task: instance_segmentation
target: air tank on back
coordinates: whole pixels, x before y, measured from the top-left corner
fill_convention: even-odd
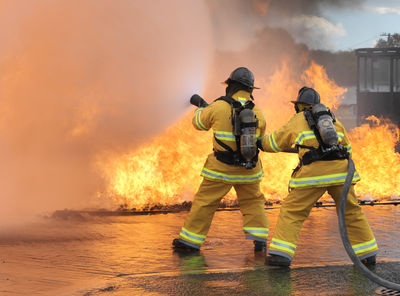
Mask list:
[[[314,118],[318,117],[316,124],[322,140],[325,145],[330,146],[336,145],[338,141],[338,136],[335,128],[333,122],[332,117],[329,115],[330,113],[329,109],[326,106],[322,104],[317,104],[312,107],[312,112],[314,116]]]
[[[246,127],[246,124],[249,124],[257,122],[256,117],[254,113],[251,109],[245,109],[240,112],[239,116],[242,128],[241,127],[240,144],[240,151],[242,155],[247,161],[246,168],[251,169],[254,164],[251,163],[251,161],[256,155],[257,151],[257,147],[256,143],[257,139],[256,134],[256,126]],[[245,127],[243,127],[243,123],[244,125]]]

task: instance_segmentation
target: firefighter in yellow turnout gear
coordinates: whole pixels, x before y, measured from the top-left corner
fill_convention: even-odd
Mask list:
[[[293,102],[297,113],[290,119],[288,123],[262,140],[262,149],[267,152],[277,152],[289,149],[294,146],[298,147],[300,161],[299,165],[294,171],[289,183],[290,192],[282,204],[275,231],[269,247],[267,261],[269,265],[289,266],[296,250],[298,235],[304,221],[308,216],[313,206],[323,194],[327,191],[335,201],[336,207],[338,209],[341,191],[347,174],[348,161],[339,155],[317,159],[321,156],[315,157],[317,153],[313,154],[314,158],[310,163],[310,152],[307,156],[306,153],[319,147],[320,143],[316,137],[320,137],[320,133],[311,129],[305,115],[311,107],[321,103],[319,95],[314,89],[303,87],[299,92],[297,100]],[[352,185],[349,191],[346,207],[346,225],[350,241],[355,252],[364,263],[374,263],[378,249],[375,239],[363,211],[357,201],[353,185],[360,180],[359,174],[355,172]],[[351,146],[345,130],[342,124],[337,120],[333,122],[337,133],[337,147],[351,154]]]
[[[173,244],[174,248],[194,251],[199,250],[205,240],[215,212],[221,199],[228,193],[233,186],[237,194],[240,209],[243,215],[243,230],[247,238],[253,240],[256,251],[265,250],[268,233],[269,222],[264,209],[265,199],[260,190],[260,182],[264,174],[261,162],[258,158],[258,152],[255,144],[257,153],[251,164],[251,168],[246,168],[235,161],[232,151],[238,151],[232,120],[234,110],[233,106],[243,106],[247,104],[252,104],[252,92],[255,87],[253,74],[246,68],[240,67],[233,71],[227,81],[226,96],[232,100],[231,104],[224,100],[218,99],[206,107],[197,109],[192,123],[196,129],[205,131],[213,129],[213,153],[209,154],[201,173],[203,180],[194,198],[191,209],[180,232],[179,239],[174,239]],[[254,106],[252,110],[258,122],[258,126],[255,130],[259,139],[265,134],[265,120],[260,109]]]

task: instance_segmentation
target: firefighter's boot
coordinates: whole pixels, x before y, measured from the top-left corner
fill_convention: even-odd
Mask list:
[[[254,252],[266,252],[267,246],[265,242],[257,241],[254,240],[253,243],[254,241]]]
[[[371,265],[375,265],[376,263],[376,255],[374,255],[369,257],[368,257],[361,260],[362,263],[367,266]]]
[[[275,266],[289,267],[291,263],[291,262],[288,258],[278,255],[270,255],[266,258],[266,262],[268,265]]]
[[[180,239],[176,238],[177,239],[174,239],[172,243],[173,247],[176,251],[193,252],[199,252],[200,250],[196,248],[190,246],[182,242]]]

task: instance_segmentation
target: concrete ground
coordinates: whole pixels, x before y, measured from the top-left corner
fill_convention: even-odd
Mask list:
[[[400,295],[383,292],[378,285],[368,280],[355,269],[345,252],[338,231],[335,208],[314,208],[309,218],[304,224],[291,268],[283,269],[264,265],[264,254],[254,254],[252,242],[245,239],[242,230],[242,218],[239,211],[227,211],[217,212],[203,248],[199,254],[182,254],[174,252],[171,246],[172,239],[177,237],[187,212],[153,215],[107,217],[85,214],[77,214],[39,220],[26,226],[0,230],[0,296],[21,295],[190,295]],[[400,207],[391,206],[363,206],[377,240],[380,250],[378,262],[373,271],[386,279],[400,283]],[[267,209],[272,235],[280,209]]]
[[[400,292],[392,292],[377,285],[367,279],[355,269],[353,265],[309,267],[279,268],[264,266],[258,266],[251,269],[203,271],[201,266],[194,267],[204,261],[201,256],[189,256],[183,259],[190,267],[179,273],[170,273],[138,275],[121,275],[121,280],[105,287],[92,291],[86,295],[193,295],[361,295],[400,295]],[[400,262],[385,262],[377,264],[373,271],[386,279],[400,283]],[[193,260],[197,263],[188,263]]]

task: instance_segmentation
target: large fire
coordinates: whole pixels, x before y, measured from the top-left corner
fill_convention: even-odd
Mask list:
[[[192,127],[191,120],[194,112],[190,111],[183,119],[149,142],[123,155],[109,155],[101,161],[101,165],[104,176],[109,186],[106,194],[125,207],[139,209],[155,205],[171,205],[192,199],[201,181],[199,174],[207,155],[212,149],[211,142],[212,132],[199,132]],[[400,134],[396,126],[386,121],[371,118],[373,125],[365,124],[348,133],[353,147],[353,157],[362,180],[356,188],[360,196],[368,195],[382,199],[398,193],[397,186],[400,182],[400,155],[393,150]],[[311,86],[318,90],[324,103],[335,111],[340,104],[340,99],[346,90],[337,86],[327,75],[324,68],[312,62],[308,69],[299,77],[294,77],[289,67],[285,64],[266,82],[261,82],[261,90],[255,93],[256,104],[262,108],[267,122],[267,134],[282,126],[294,113],[293,106],[288,102],[295,98],[299,88],[304,85]],[[292,170],[298,162],[297,155],[281,153],[261,153],[265,175],[261,187],[267,199],[283,199],[287,193],[287,186]],[[235,198],[231,191],[225,199]]]
[[[400,132],[397,126],[392,123],[388,120],[379,119],[373,116],[371,116],[367,118],[371,124],[365,124],[353,130],[349,133],[349,137],[352,142],[353,158],[362,180],[356,188],[359,195],[375,197],[382,199],[392,196],[399,196],[400,174],[400,154],[394,151],[396,144],[400,139]]]

